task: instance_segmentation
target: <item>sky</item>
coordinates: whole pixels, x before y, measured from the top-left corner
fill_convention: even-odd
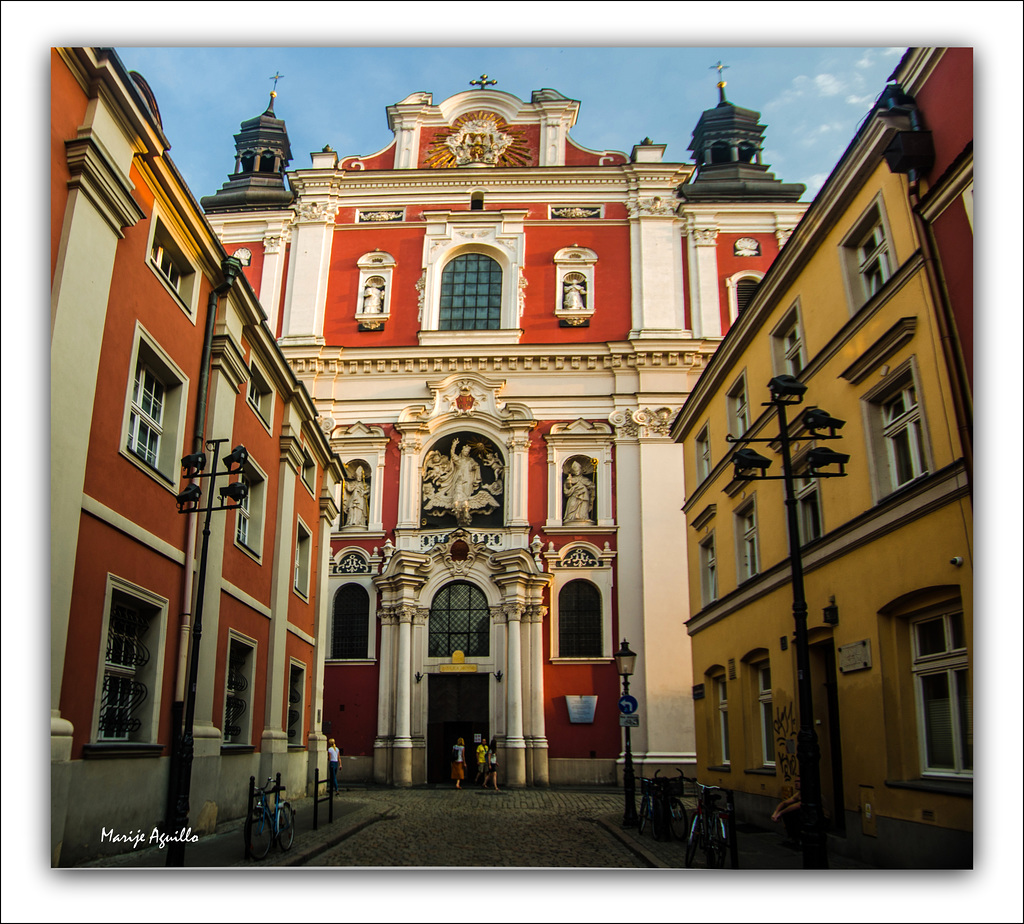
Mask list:
[[[1000,487],[1020,480],[1015,468],[997,472],[993,458],[1021,458],[1020,154],[1021,149],[1021,3],[730,2],[412,4],[208,3],[4,2],[2,40],[5,71],[2,282],[5,319],[2,372],[7,397],[3,465],[5,528],[2,537],[3,611],[38,622],[37,644],[3,646],[4,726],[25,727],[25,702],[32,702],[29,760],[14,769],[30,807],[23,837],[2,841],[5,877],[18,880],[4,895],[23,896],[17,918],[63,921],[70,906],[81,921],[128,919],[144,900],[151,920],[180,920],[182,904],[166,885],[143,875],[116,883],[120,906],[111,907],[109,877],[54,876],[46,871],[48,846],[45,711],[49,670],[46,593],[50,564],[47,503],[48,448],[49,148],[49,46],[108,44],[145,77],[156,93],[176,163],[198,198],[216,192],[233,166],[233,136],[240,122],[263,111],[274,72],[283,73],[276,110],[287,122],[296,167],[309,166],[308,153],[329,143],[342,154],[369,154],[391,141],[384,108],[416,90],[430,90],[438,103],[484,73],[498,79],[497,87],[527,100],[531,90],[548,86],[582,102],[573,137],[585,147],[628,150],[645,135],[668,145],[666,159],[687,160],[690,135],[701,111],[718,101],[712,64],[723,61],[730,100],[761,112],[767,128],[765,158],[778,178],[817,188],[841,154],[898,58],[886,50],[914,45],[972,45],[976,47],[977,193],[977,455],[980,473],[976,494],[980,554],[975,605],[980,612],[1005,615],[998,630],[979,618],[976,643],[983,666],[978,692],[979,764],[1016,771],[1023,765],[1020,736],[998,732],[1020,729],[1021,621],[1006,601],[1020,598],[1021,531],[999,508]],[[909,873],[858,877],[857,883],[742,873],[745,888],[722,891],[722,880],[581,873],[534,877],[427,873],[364,873],[288,881],[245,906],[259,920],[294,912],[295,886],[319,897],[323,913],[384,921],[409,919],[395,886],[416,889],[419,920],[449,920],[451,896],[482,902],[491,921],[511,920],[523,907],[507,895],[528,883],[531,904],[562,920],[630,920],[639,907],[677,908],[729,920],[765,916],[765,896],[783,887],[791,913],[795,896],[811,899],[822,920],[1019,920],[1020,811],[1005,825],[1005,789],[980,784],[975,800],[978,840],[975,872],[941,876]],[[237,916],[238,889],[215,875],[176,880],[187,903]],[[1006,400],[1016,409],[1012,426],[1005,421]]]
[[[385,109],[415,91],[431,91],[435,104],[470,87],[469,81],[485,74],[499,82],[493,87],[528,101],[533,90],[550,87],[581,103],[572,137],[586,148],[627,152],[646,135],[667,146],[666,161],[691,163],[690,140],[701,112],[718,104],[716,63],[725,63],[726,95],[735,104],[759,111],[767,128],[763,158],[778,178],[807,185],[806,201],[820,188],[899,61],[905,47],[521,47],[157,47],[117,45],[116,50],[128,69],[139,71],[154,91],[173,159],[198,198],[216,192],[234,166],[234,135],[241,122],[265,110],[275,74],[280,74],[274,112],[286,122],[293,156],[292,169],[310,167],[309,153],[329,144],[341,155],[374,153],[392,142]]]

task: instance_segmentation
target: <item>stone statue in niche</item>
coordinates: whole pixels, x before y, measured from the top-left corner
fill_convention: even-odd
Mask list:
[[[423,513],[448,513],[453,515],[460,526],[469,526],[474,515],[491,513],[501,505],[496,498],[502,498],[504,465],[497,450],[485,440],[460,444],[460,437],[454,437],[447,456],[435,449],[430,450],[425,457],[423,480]],[[483,467],[493,472],[493,481],[484,482]]]
[[[585,279],[578,274],[573,273],[566,276],[563,282],[563,310],[584,310],[586,306],[586,294]]]
[[[362,312],[366,314],[379,314],[383,312],[385,288],[384,287],[384,280],[378,276],[373,276],[366,280],[363,297],[362,306]]]
[[[595,494],[595,485],[593,479],[587,476],[594,472],[591,464],[588,460],[586,472],[579,459],[572,459],[563,478],[563,492],[565,499],[563,518],[563,525],[594,525],[592,516]]]
[[[344,514],[344,527],[366,527],[368,522],[369,504],[369,486],[366,479],[366,469],[361,465],[357,465],[351,476],[345,479],[343,508]]]

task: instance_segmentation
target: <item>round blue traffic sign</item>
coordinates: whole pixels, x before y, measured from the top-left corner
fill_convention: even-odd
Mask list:
[[[626,694],[619,699],[618,704],[620,712],[624,715],[632,715],[638,710],[638,701],[633,696]]]

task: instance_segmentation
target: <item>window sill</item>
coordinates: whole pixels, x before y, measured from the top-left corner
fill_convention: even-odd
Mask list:
[[[176,482],[161,470],[151,465],[134,451],[125,446],[120,451],[120,455],[171,493],[177,496]]]
[[[250,754],[254,752],[256,746],[249,744],[223,744],[221,747],[221,756],[236,754]]]
[[[967,779],[956,779],[920,778],[911,780],[886,780],[885,785],[890,788],[905,789],[973,799],[973,778]]]
[[[712,772],[731,773],[732,769],[730,764],[725,764],[721,765],[708,766],[706,769],[707,772]]]
[[[503,344],[519,344],[522,334],[522,329],[494,329],[490,330],[468,330],[420,331],[418,337],[420,346],[469,346]]]
[[[775,767],[762,766],[764,767],[758,767],[746,769],[743,773],[750,775],[777,776],[777,771]]]
[[[325,664],[330,665],[337,665],[344,664],[349,666],[358,665],[373,665],[377,662],[375,658],[333,658],[329,657],[325,659]]]
[[[582,665],[593,664],[612,664],[613,658],[605,656],[585,657],[560,657],[556,656],[550,658],[550,663],[555,664],[578,664]]]
[[[101,743],[86,744],[83,748],[83,758],[96,759],[147,758],[162,756],[165,747],[159,744],[136,742],[99,742]]]

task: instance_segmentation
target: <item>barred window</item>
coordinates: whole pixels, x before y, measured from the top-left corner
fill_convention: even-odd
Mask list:
[[[428,653],[430,657],[449,657],[455,650],[460,650],[467,656],[487,656],[489,652],[490,628],[490,613],[486,598],[480,589],[466,582],[454,582],[442,588],[434,597],[429,616]]]
[[[148,694],[148,689],[139,677],[150,660],[150,652],[142,640],[148,631],[153,613],[127,597],[116,592],[112,600],[108,629],[101,703],[98,727],[100,740],[113,741],[131,741],[143,725],[138,713]]]
[[[248,742],[248,729],[252,717],[248,715],[251,696],[251,677],[253,665],[253,647],[238,639],[231,637],[229,648],[223,736],[224,744],[244,744]]]
[[[559,657],[602,657],[602,621],[600,593],[594,585],[584,580],[574,580],[565,585],[559,593],[558,633],[559,637]]]
[[[303,705],[305,686],[304,679],[305,673],[301,665],[291,664],[289,674],[288,741],[289,746],[303,746]]]
[[[358,584],[350,583],[342,586],[334,596],[331,659],[364,659],[368,657],[369,595],[365,588]]]
[[[441,276],[440,311],[439,330],[496,330],[500,328],[502,280],[502,270],[497,262],[484,254],[470,253],[458,256],[445,266]]]

